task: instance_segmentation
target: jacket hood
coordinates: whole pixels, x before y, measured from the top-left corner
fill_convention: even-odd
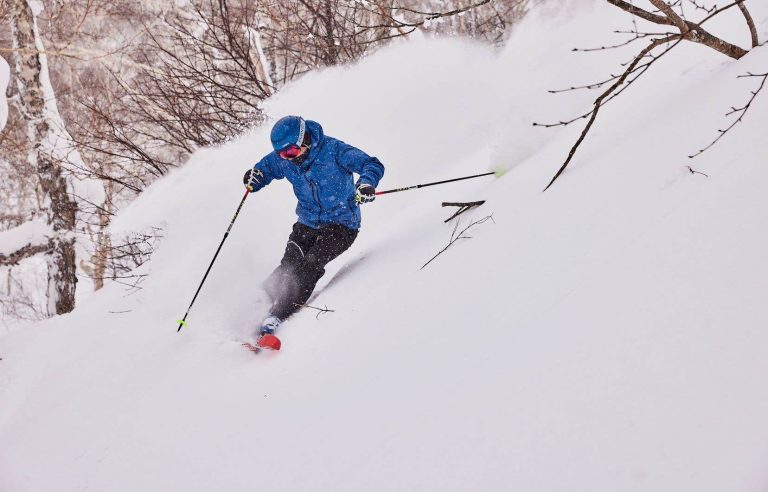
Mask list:
[[[311,167],[312,163],[318,156],[322,147],[323,147],[325,138],[324,132],[322,126],[317,122],[310,120],[306,120],[306,127],[311,135],[312,142],[307,159],[300,165],[301,172],[305,172]]]

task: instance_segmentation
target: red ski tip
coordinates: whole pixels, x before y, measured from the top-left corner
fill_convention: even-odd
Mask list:
[[[271,334],[264,334],[257,342],[257,346],[261,348],[272,350],[280,350],[281,346],[281,341],[275,336]]]

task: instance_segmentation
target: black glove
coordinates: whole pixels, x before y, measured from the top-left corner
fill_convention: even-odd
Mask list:
[[[355,200],[357,204],[369,203],[375,200],[375,188],[369,184],[361,183],[357,185],[355,196]]]
[[[251,192],[257,191],[259,189],[263,186],[263,181],[264,177],[262,172],[257,169],[253,168],[246,171],[246,172],[243,178],[243,182],[247,189]]]

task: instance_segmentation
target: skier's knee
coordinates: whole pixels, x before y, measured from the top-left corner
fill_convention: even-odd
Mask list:
[[[320,278],[324,273],[324,263],[319,259],[312,253],[307,254],[302,263],[302,274],[312,277]]]
[[[289,245],[287,246],[285,254],[280,264],[285,267],[298,265],[304,261],[304,256],[299,247],[293,243],[289,243]]]

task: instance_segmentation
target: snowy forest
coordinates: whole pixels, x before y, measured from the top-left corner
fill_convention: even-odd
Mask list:
[[[768,3],[762,0],[149,0],[0,0],[0,491],[271,490],[280,491],[443,490],[764,492],[768,486],[768,308],[768,195],[763,184],[768,178]],[[363,221],[356,240],[327,264],[305,304],[280,325],[280,351],[242,350],[271,310],[263,283],[290,248],[300,193],[279,176],[265,188],[248,188],[263,156],[281,156],[273,133],[285,115],[296,115],[380,161],[384,175],[365,201],[358,181],[352,200]]]

